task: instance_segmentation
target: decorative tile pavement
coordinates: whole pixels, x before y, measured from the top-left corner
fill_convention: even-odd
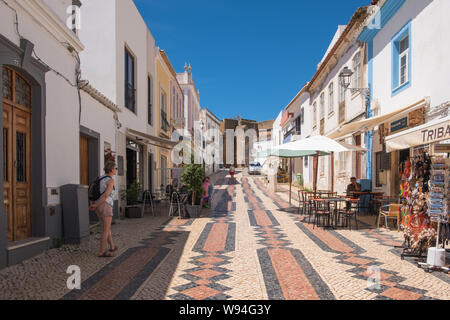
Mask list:
[[[366,281],[374,280],[374,277],[379,277],[380,281],[379,285],[368,286],[365,290],[378,294],[374,299],[411,300],[427,300],[433,298],[426,296],[427,291],[402,284],[407,278],[400,276],[398,272],[393,271],[381,268],[383,264],[374,258],[363,255],[366,251],[356,244],[336,231],[317,228],[313,228],[312,224],[308,224],[296,214],[288,213],[294,218],[298,227],[305,234],[324,251],[338,254],[334,257],[339,263],[354,267],[346,271],[354,274],[354,278]],[[398,246],[402,244],[397,238],[389,234],[385,234],[377,230],[368,230],[364,229],[358,232],[367,238],[374,239],[378,245],[390,247]],[[257,179],[254,184],[266,195],[271,198],[276,205],[281,209],[285,209],[289,208],[289,203],[276,194],[266,191],[264,185]]]
[[[159,216],[146,216],[142,219],[118,221],[112,228],[113,236],[120,248],[116,257],[109,259],[96,258],[99,234],[95,234],[89,243],[78,246],[64,246],[47,252],[23,263],[0,271],[0,299],[21,299],[114,300],[129,299],[232,300],[236,299],[253,300],[329,300],[333,299],[392,300],[450,299],[450,283],[448,275],[441,273],[426,273],[411,260],[401,261],[400,250],[393,247],[402,243],[402,234],[395,231],[371,229],[361,221],[360,230],[314,228],[298,214],[296,209],[289,206],[287,192],[269,193],[260,178],[238,173],[233,185],[226,171],[212,176],[215,187],[212,210],[204,210],[200,218],[183,220],[167,217],[169,211],[162,208]],[[82,271],[82,289],[69,291],[66,286],[68,265],[79,265]],[[293,204],[298,205],[297,195],[293,195]]]
[[[229,270],[224,267],[230,263],[230,259],[226,254],[235,251],[236,226],[233,222],[233,210],[235,206],[233,199],[235,196],[235,187],[232,185],[225,189],[217,191],[213,202],[213,208],[211,217],[212,221],[205,226],[192,251],[201,255],[192,257],[189,263],[197,266],[194,268],[186,269],[181,277],[191,282],[175,287],[172,289],[180,293],[170,295],[168,298],[176,300],[225,300],[231,298],[225,293],[232,289],[220,284],[219,282],[229,278]],[[225,179],[220,182],[224,183]]]
[[[288,247],[291,243],[287,240],[277,221],[270,211],[263,210],[262,200],[257,197],[249,186],[247,177],[242,180],[244,192],[252,210],[248,211],[251,224],[256,230],[256,236],[261,239],[259,243],[264,246],[257,251],[263,274],[269,299],[274,300],[320,300],[324,299],[329,300],[334,299],[333,295],[326,284],[315,271],[300,250],[293,249]]]

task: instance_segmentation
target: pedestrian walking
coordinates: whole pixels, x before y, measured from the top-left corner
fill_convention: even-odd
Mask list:
[[[234,181],[235,169],[233,165],[231,165],[230,170],[231,181],[234,185]]]
[[[100,251],[97,257],[114,257],[113,252],[117,251],[118,247],[114,245],[111,232],[111,224],[113,216],[113,210],[114,202],[113,197],[115,192],[114,181],[113,177],[116,175],[117,167],[114,162],[106,162],[104,170],[106,175],[99,179],[99,185],[100,197],[96,202],[91,202],[90,209],[91,211],[95,211],[103,225],[100,246]],[[107,244],[109,244],[110,249],[107,252]]]
[[[202,201],[204,209],[205,208],[209,208],[210,194],[209,195],[210,187],[209,177],[206,177],[203,182],[203,201]]]

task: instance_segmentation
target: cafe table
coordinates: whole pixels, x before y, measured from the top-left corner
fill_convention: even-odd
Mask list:
[[[339,208],[338,207],[338,203],[343,203],[347,204],[347,202],[358,201],[359,201],[359,199],[355,199],[338,197],[332,197],[328,198],[316,198],[311,200],[314,201],[325,203],[324,202],[328,203],[328,210],[333,212],[332,213],[332,218],[334,222],[334,226],[327,226],[328,228],[332,228],[337,229],[338,225],[338,212]],[[331,204],[335,204],[332,206],[331,208]]]

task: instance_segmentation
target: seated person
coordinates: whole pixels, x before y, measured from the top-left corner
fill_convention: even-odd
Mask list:
[[[358,198],[354,196],[354,192],[358,192],[361,191],[361,186],[357,181],[356,177],[352,177],[351,179],[351,183],[347,186],[347,191],[346,189],[347,196],[349,196],[353,198]],[[351,205],[351,203],[349,202],[347,202],[347,209],[350,209]]]
[[[353,177],[350,179],[351,183],[347,186],[347,195],[349,196],[353,196],[353,192],[356,192],[361,191],[361,185],[357,182],[355,177]]]

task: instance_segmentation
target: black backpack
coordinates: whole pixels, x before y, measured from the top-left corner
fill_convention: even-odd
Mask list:
[[[102,195],[102,193],[100,193],[100,182],[104,179],[108,177],[106,176],[101,176],[103,177],[99,177],[91,184],[90,184],[88,193],[90,202],[91,201],[95,201],[99,199]]]

